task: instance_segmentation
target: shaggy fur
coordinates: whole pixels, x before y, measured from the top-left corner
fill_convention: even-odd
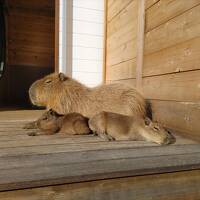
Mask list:
[[[141,94],[134,88],[119,83],[115,84],[102,85],[94,88],[89,88],[85,86],[77,81],[68,77],[61,73],[59,74],[54,73],[47,76],[33,83],[29,90],[29,94],[31,101],[34,105],[40,106],[44,106],[48,109],[52,109],[61,114],[65,114],[75,112],[80,113],[85,116],[89,118],[102,111],[113,112],[126,115],[133,116],[146,117],[146,106],[145,101]]]
[[[164,145],[165,144],[169,144],[175,142],[175,138],[165,129],[160,125],[157,123],[153,122],[148,118],[144,119],[132,116],[127,116],[115,113],[105,112],[101,112],[89,120],[89,126],[92,131],[101,137],[107,140],[144,140],[153,142]]]

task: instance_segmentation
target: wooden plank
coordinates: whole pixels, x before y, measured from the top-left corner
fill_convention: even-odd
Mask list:
[[[152,100],[151,103],[152,104],[153,116],[154,120],[156,120],[160,122],[165,126],[178,131],[181,133],[179,134],[184,134],[189,137],[200,140],[200,126],[199,122],[200,110],[200,105],[199,103],[187,102],[182,102],[164,101],[160,101]]]
[[[126,61],[135,57],[136,57],[136,49],[137,21],[137,15],[138,1],[134,0],[123,11],[107,24],[107,47],[106,45],[107,51],[107,61],[106,66],[111,66]]]
[[[180,73],[170,74],[159,76],[147,77],[143,79],[143,89],[145,97],[149,99],[167,100],[197,102],[199,102],[200,96],[200,91],[199,93],[200,87],[200,69],[195,71],[184,72]]]
[[[113,80],[126,79],[135,78],[135,75],[136,63],[135,59],[131,59],[131,60],[123,62],[119,64],[111,66],[108,66],[106,69],[106,75],[107,81]]]
[[[132,39],[136,37],[137,29],[137,14],[138,2],[134,0],[133,2],[129,4],[127,8],[120,13],[117,17],[107,24],[107,31],[108,43],[108,47],[112,49],[115,49],[117,46],[113,46],[118,44],[118,46],[119,46]],[[116,40],[118,41],[116,44]]]
[[[0,171],[0,191],[26,188],[59,184],[63,184],[77,182],[96,180],[108,178],[115,178],[140,175],[153,174],[186,170],[199,169],[200,167],[200,153],[196,153],[194,154],[189,154],[158,156],[147,158],[143,157],[124,159],[125,158],[120,159],[106,160],[103,159],[98,161],[85,162],[81,163],[70,163],[66,160],[60,165],[49,165],[47,160],[45,161],[43,166],[26,167],[22,167],[10,169],[5,169]],[[167,159],[167,165],[165,164]]]
[[[47,9],[49,8],[45,9],[46,8],[39,9],[35,8],[37,9],[34,9],[30,7],[31,8],[18,7],[16,6],[17,4],[13,7],[9,7],[9,12],[15,13],[20,12],[18,13],[22,13],[26,15],[39,16],[47,17],[51,17],[51,18],[55,16],[55,12],[54,9]]]
[[[161,0],[146,11],[146,32],[147,32],[162,24],[167,22],[167,21],[172,19],[182,14],[188,10],[200,4],[199,0],[192,0],[188,1],[189,0]]]
[[[76,140],[76,142],[70,144],[70,143],[53,144],[53,145],[49,144],[30,146],[20,147],[0,148],[0,157],[7,157],[31,155],[40,155],[52,153],[72,152],[91,151],[96,150],[94,151],[105,150],[120,150],[133,148],[140,149],[144,149],[145,147],[149,147],[158,146],[157,144],[148,142],[140,141],[130,141],[110,142],[99,142],[101,141],[88,142],[82,143],[84,142],[78,142],[78,140]],[[198,144],[198,143],[188,139],[182,138],[177,135],[176,136],[176,143],[173,145],[181,145]]]
[[[111,52],[108,49],[107,52],[107,66],[110,66],[118,64],[122,62],[123,62],[127,61],[136,57],[136,39],[134,39],[132,40],[127,42]]]
[[[82,163],[92,162],[101,160],[106,161],[117,159],[127,159],[138,158],[142,157],[151,158],[159,156],[164,156],[184,154],[196,154],[200,153],[199,143],[198,145],[186,145],[188,146],[181,145],[161,148],[155,147],[145,147],[138,150],[137,148],[131,149],[122,149],[118,150],[118,149],[112,150],[114,149],[107,150],[103,149],[98,151],[93,150],[87,151],[71,152],[67,152],[36,155],[24,155],[18,156],[0,157],[0,170],[5,170],[6,165],[6,170],[10,170],[20,168],[25,168],[32,167],[30,168],[39,167],[44,167],[54,165],[63,165],[67,164]]]
[[[51,67],[53,65],[54,61],[54,57],[52,57],[47,54],[41,54],[36,52],[32,52],[18,51],[10,50],[8,56],[8,64],[11,65],[15,66],[16,65],[22,65],[28,66],[26,65],[33,66],[40,66]]]
[[[0,157],[16,156],[29,155],[38,155],[51,153],[72,152],[90,151],[94,150],[115,149],[121,150],[121,149],[146,147],[157,146],[156,144],[147,142],[139,141],[136,142],[132,141],[111,142],[112,143],[96,141],[98,142],[86,142],[85,145],[82,144],[77,142],[72,143],[68,143],[54,144],[52,145],[47,143],[43,145],[28,146],[20,147],[0,148],[1,149],[0,153]],[[185,143],[184,139],[183,141],[178,140],[178,143],[182,144],[186,144]],[[191,145],[195,142],[190,141]]]
[[[124,178],[104,180],[87,182],[82,183],[61,185],[57,186],[53,186],[31,189],[2,192],[0,194],[0,198],[3,200],[18,200],[49,199],[66,199],[70,200],[83,199],[100,199],[115,200],[117,196],[117,200],[133,200],[133,198],[139,200],[150,199],[159,200],[163,199],[178,200],[189,200],[187,199],[198,200],[200,197],[199,185],[200,183],[200,170],[189,171],[181,172],[160,174],[156,175],[140,176]]]
[[[3,110],[5,111],[0,110],[0,124],[1,122],[5,124],[5,119],[9,124],[11,123],[12,125],[14,121],[17,123],[19,123],[19,119],[20,121],[21,119],[20,124],[22,123],[26,123],[26,121],[33,120],[34,120],[40,117],[45,111],[46,110],[17,110],[16,107],[13,111],[12,109],[10,110]]]
[[[17,168],[36,167],[50,165],[60,165],[67,164],[71,164],[79,162],[80,163],[84,163],[103,160],[122,159],[129,159],[143,157],[149,158],[153,157],[162,156],[176,155],[183,154],[187,156],[189,154],[195,154],[200,153],[199,144],[195,145],[177,145],[161,147],[146,147],[138,149],[139,148],[127,149],[107,149],[97,150],[83,151],[85,150],[74,152],[64,152],[56,153],[44,154],[13,156],[8,156],[0,157],[0,170],[5,170],[6,165],[6,170],[11,169]]]
[[[133,0],[125,0],[121,1],[114,1],[110,3],[109,2],[108,11],[108,19],[107,17],[108,22],[112,20],[115,17],[130,4]]]
[[[200,69],[200,62],[199,58],[200,52],[200,37],[198,37],[193,39],[168,48],[162,50],[145,56],[144,59],[143,76],[150,76],[162,74],[178,72],[182,72],[192,70]]]
[[[55,72],[59,72],[59,23],[60,9],[59,0],[55,0],[55,45],[54,43],[55,51]]]
[[[145,0],[145,9],[147,9],[154,5],[155,4],[161,0]]]
[[[103,44],[103,67],[102,80],[104,84],[106,81],[106,75],[107,75],[106,71],[107,65],[106,67],[107,53],[107,26],[108,10],[108,5],[109,1],[108,0],[104,0],[104,32],[103,41],[104,39]]]
[[[18,30],[20,31],[9,30],[8,36],[9,38],[9,42],[16,41],[20,41],[22,43],[24,42],[28,44],[33,45],[35,43],[41,42],[41,45],[49,47],[48,46],[53,48],[54,42],[54,35],[51,33],[47,32],[43,33],[37,32],[29,32]]]
[[[47,47],[43,46],[42,47],[39,43],[37,44],[32,44],[34,45],[28,44],[24,44],[18,40],[19,41],[15,41],[9,42],[9,50],[15,51],[19,51],[21,50],[27,52],[34,53],[45,54],[49,55],[48,54],[51,56],[54,56],[54,48],[50,46],[50,45],[49,43]],[[30,43],[32,43],[31,41]]]
[[[143,63],[144,45],[144,38],[145,20],[145,0],[140,0],[138,4],[138,19],[137,36],[137,47],[136,60],[136,87],[139,89],[143,88],[142,87],[142,79]]]
[[[26,137],[22,140],[15,140],[11,141],[11,140],[4,142],[6,141],[0,141],[0,148],[4,148],[19,147],[44,145],[49,144],[47,145],[62,144],[70,144],[86,142],[87,143],[91,142],[104,141],[106,141],[97,136],[95,137],[92,136],[88,137],[84,137],[84,136],[76,138],[76,136],[72,137],[61,137],[58,139],[59,135],[58,138],[55,134],[55,136],[51,135],[53,136],[46,136],[30,137]]]
[[[54,9],[54,0],[43,0],[43,1],[39,3],[37,1],[33,1],[19,0],[21,1],[15,0],[8,0],[8,5],[12,7],[13,7],[17,5],[19,7],[27,8],[38,9]]]
[[[174,18],[168,22],[159,26],[146,34],[145,39],[145,55],[148,54],[155,52],[160,50],[188,40],[192,39],[196,37],[199,37],[200,33],[200,5]]]
[[[126,84],[131,87],[135,87],[136,85],[136,79],[134,78],[130,78],[132,79],[124,79],[109,81],[106,82],[109,83],[119,83]]]
[[[55,22],[55,18],[53,17],[44,16],[40,15],[34,15],[25,13],[21,13],[18,11],[13,10],[12,12],[9,12],[9,20],[13,22],[19,22],[19,21],[23,23],[24,21],[32,23],[30,22],[36,22],[42,24],[40,23],[45,24],[54,24]]]
[[[54,24],[52,23],[45,24],[39,21],[30,21],[32,22],[24,20],[23,22],[19,20],[16,19],[18,18],[12,19],[10,17],[8,22],[9,24],[8,33],[11,30],[15,31],[17,30],[21,30],[19,31],[25,30],[31,32],[35,32],[35,30],[39,30],[42,34],[43,33],[49,32],[54,33]]]

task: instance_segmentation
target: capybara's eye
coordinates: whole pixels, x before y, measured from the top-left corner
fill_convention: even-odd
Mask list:
[[[153,127],[155,128],[153,129],[158,131],[160,129],[157,127]]]
[[[48,79],[44,82],[47,84],[51,83],[53,81],[49,79]]]

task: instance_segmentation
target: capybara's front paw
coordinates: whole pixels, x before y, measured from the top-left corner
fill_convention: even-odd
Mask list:
[[[98,135],[102,138],[107,141],[114,141],[116,139],[106,133],[99,133]]]
[[[30,132],[26,134],[29,136],[37,136],[37,133],[35,132]]]
[[[25,124],[23,128],[24,129],[36,129],[37,127],[37,123],[35,122],[30,122],[26,124]]]

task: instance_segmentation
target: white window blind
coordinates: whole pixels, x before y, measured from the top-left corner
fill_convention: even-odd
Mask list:
[[[60,26],[61,35],[60,40],[60,51],[63,51],[60,54],[60,62],[59,60],[60,71],[67,72],[69,76],[70,72],[72,77],[87,85],[92,87],[97,85],[102,82],[103,72],[103,44],[104,22],[104,0],[72,0],[72,18],[71,20],[72,26],[68,26],[66,29],[70,19],[69,8],[65,8],[69,5],[59,4],[62,6],[61,10],[60,15],[62,22],[62,26]],[[66,60],[71,57],[71,70],[64,69],[66,68],[70,68],[70,62]],[[70,34],[70,27],[71,29],[71,43],[69,40],[70,36],[67,37],[66,34]],[[66,37],[68,38],[68,42],[66,42]],[[71,48],[71,55],[70,54],[70,46]],[[66,14],[67,10],[69,15]],[[65,0],[61,0],[62,3]],[[63,5],[65,6],[63,10]]]

